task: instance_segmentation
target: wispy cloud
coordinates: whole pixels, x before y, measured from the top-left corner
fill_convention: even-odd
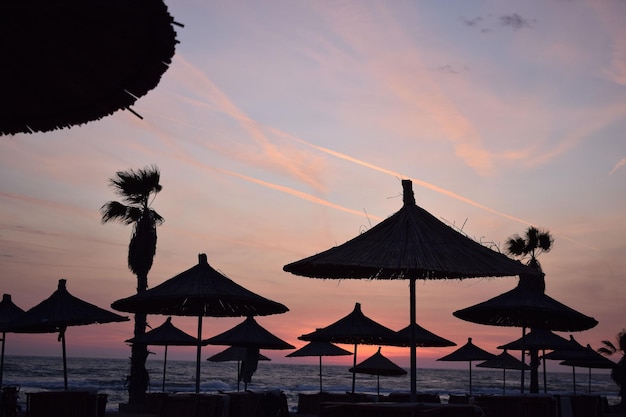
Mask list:
[[[618,162],[608,174],[609,176],[613,174],[619,169],[625,165],[626,165],[626,158],[623,158]]]

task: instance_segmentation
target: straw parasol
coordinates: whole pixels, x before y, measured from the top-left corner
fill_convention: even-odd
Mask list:
[[[495,355],[480,348],[472,343],[472,339],[470,336],[467,343],[451,353],[436,360],[439,361],[456,361],[469,362],[469,395],[472,395],[472,361],[493,359]]]
[[[319,356],[319,374],[320,394],[323,390],[322,385],[322,356],[337,356],[352,355],[352,353],[329,342],[321,341],[313,341],[305,345],[301,348],[285,356],[288,357],[296,357]]]
[[[530,369],[530,367],[514,357],[508,353],[506,348],[502,353],[498,355],[491,359],[489,359],[476,365],[478,367],[490,368],[495,369],[503,369],[503,396],[506,392],[506,369],[520,370],[525,369]]]
[[[175,52],[176,34],[173,28],[175,23],[162,0],[92,0],[88,2],[77,0],[21,0],[17,2],[0,2],[0,50],[4,62],[0,69],[0,89],[3,95],[3,116],[0,120],[0,135],[13,135],[19,133],[44,132],[79,125],[105,117],[121,109],[126,109],[136,114],[130,107],[141,97],[157,86],[168,67]]]
[[[519,350],[522,352],[522,360],[524,357],[524,352],[527,350],[531,352],[535,352],[548,350],[563,349],[571,349],[572,345],[565,339],[549,330],[543,329],[532,329],[529,333],[525,334],[520,338],[514,341],[497,347],[500,349]],[[543,362],[544,384],[544,392],[547,392],[546,367],[545,361]],[[538,363],[533,365],[531,358],[531,371],[533,367],[538,370]],[[538,390],[538,374],[534,382],[537,386],[537,392]],[[531,386],[533,383],[531,379]],[[521,370],[523,372],[525,368]]]
[[[195,391],[199,394],[200,375],[202,328],[202,320],[203,316],[214,317],[238,317],[245,316],[279,314],[288,311],[287,307],[282,304],[265,298],[244,288],[212,268],[208,263],[206,254],[199,254],[198,259],[198,264],[166,281],[146,291],[112,303],[112,309],[133,313],[142,312],[150,314],[156,314],[198,317],[198,339],[196,363],[196,378]]]
[[[153,345],[164,346],[163,376],[162,387],[162,391],[165,392],[166,369],[168,346],[197,346],[198,342],[198,339],[186,333],[174,326],[171,322],[171,317],[168,317],[163,324],[139,336],[126,340],[125,343],[135,343],[145,345]]]
[[[87,325],[99,323],[107,323],[129,321],[128,317],[121,316],[84,301],[70,294],[67,289],[65,279],[59,279],[57,290],[48,298],[24,313],[21,318],[16,321],[12,327],[14,332],[23,333],[48,333],[59,332],[58,338],[62,345],[64,381],[64,389],[68,390],[67,375],[66,342],[65,334],[67,327]]]
[[[598,322],[593,318],[585,315],[559,302],[545,294],[545,278],[543,274],[537,275],[522,274],[519,278],[518,285],[513,289],[493,298],[470,307],[453,312],[453,315],[461,319],[475,323],[498,326],[521,327],[523,337],[527,328],[542,330],[569,331],[581,331],[594,327]],[[524,358],[524,350],[529,349],[531,353],[531,392],[538,392],[538,349],[544,349],[544,347],[533,348],[526,346],[521,348],[522,352],[522,362]],[[524,372],[522,369],[522,393],[523,391]]]
[[[381,354],[381,346],[376,353],[362,362],[349,369],[349,372],[368,374],[377,376],[377,395],[380,395],[380,376],[400,376],[408,374],[406,371]]]
[[[576,367],[583,367],[588,368],[589,377],[588,380],[588,391],[591,391],[591,368],[602,369],[612,369],[616,364],[593,349],[588,344],[586,347],[577,342],[571,334],[567,347],[556,349],[549,353],[543,355],[543,359],[559,360],[563,361],[559,364],[572,367],[573,385],[573,391],[576,395]]]
[[[239,380],[243,379],[245,386],[247,390],[247,384],[251,382],[252,374],[256,371],[258,362],[260,349],[294,349],[294,346],[286,342],[274,335],[258,324],[252,316],[248,316],[242,323],[222,333],[208,339],[203,342],[213,345],[224,345],[242,347],[246,347],[246,352],[243,360]]]
[[[0,387],[2,387],[3,374],[6,333],[11,331],[11,324],[20,318],[25,312],[19,307],[12,302],[10,294],[3,294],[2,302],[0,300],[0,331],[2,334],[2,344],[0,358]]]
[[[216,362],[237,361],[237,391],[241,390],[240,389],[240,379],[241,374],[240,363],[245,359],[247,351],[247,347],[232,346],[212,356],[207,359],[209,361]],[[257,361],[270,361],[271,359],[259,353]]]
[[[312,278],[355,279],[408,279],[410,290],[410,324],[414,325],[416,321],[415,283],[419,279],[458,279],[480,277],[514,276],[525,273],[536,274],[532,269],[522,264],[488,248],[458,232],[436,218],[416,204],[410,180],[402,180],[403,192],[403,207],[393,215],[370,229],[345,243],[304,259],[286,265],[282,268],[287,272]],[[411,367],[411,398],[416,399],[416,344],[413,339],[410,344]]]
[[[411,334],[411,328],[413,328],[415,342],[417,347],[447,347],[456,346],[456,343],[434,334],[416,323],[402,329],[397,332],[402,341],[402,346],[410,346]]]
[[[361,304],[357,302],[352,312],[335,322],[323,328],[318,329],[311,333],[300,336],[298,339],[308,341],[322,341],[334,343],[354,344],[353,362],[353,366],[356,366],[357,350],[357,344],[374,345],[389,345],[393,344],[398,345],[399,341],[399,337],[397,333],[364,315],[361,309]],[[355,393],[355,374],[353,374],[352,385],[352,392]]]

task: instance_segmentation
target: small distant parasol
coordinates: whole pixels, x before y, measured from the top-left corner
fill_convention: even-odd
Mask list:
[[[472,339],[470,336],[467,343],[451,353],[436,360],[439,361],[465,361],[469,362],[469,395],[472,395],[472,361],[493,359],[496,355],[495,355],[480,348],[472,343]]]
[[[376,353],[362,362],[349,369],[350,372],[368,374],[377,376],[377,395],[380,395],[380,376],[399,376],[406,375],[407,371],[403,369],[381,354],[381,346]]]
[[[2,334],[2,344],[0,358],[0,387],[2,387],[3,372],[4,366],[4,357],[5,347],[6,333],[11,331],[11,324],[20,318],[25,312],[19,307],[12,302],[10,294],[4,294],[1,302],[0,303],[0,331]]]
[[[14,323],[13,331],[20,333],[50,333],[59,332],[58,339],[62,344],[64,383],[64,389],[68,390],[67,375],[67,368],[65,335],[67,327],[104,323],[129,321],[128,317],[121,316],[84,301],[72,295],[67,291],[65,278],[58,281],[58,289],[48,298],[25,312],[23,316]]]
[[[246,358],[247,349],[246,347],[232,346],[212,356],[207,359],[209,361],[216,362],[237,361],[237,391],[241,390],[240,389],[241,373],[240,363]],[[271,359],[260,353],[258,355],[258,361],[270,361]]]
[[[322,392],[322,356],[335,356],[352,355],[352,353],[329,342],[319,341],[314,341],[307,344],[301,348],[285,356],[288,357],[296,357],[319,356],[319,376],[320,392]]]
[[[506,369],[520,370],[524,369],[528,370],[530,367],[508,353],[506,348],[502,353],[498,355],[491,359],[485,361],[476,365],[478,367],[490,368],[495,369],[503,369],[503,396],[506,392]]]
[[[387,345],[398,344],[399,340],[398,334],[394,331],[380,324],[363,314],[360,303],[355,303],[354,310],[350,313],[337,321],[323,328],[318,329],[311,333],[300,336],[298,339],[308,341],[324,341],[333,343],[354,344],[353,365],[356,368],[357,348],[357,344],[374,345]],[[355,393],[355,375],[353,372],[352,388],[352,392]]]
[[[167,360],[168,346],[197,346],[198,342],[198,339],[186,333],[174,326],[171,322],[171,317],[168,317],[162,325],[151,330],[139,336],[127,340],[124,342],[135,344],[164,346],[163,376],[162,387],[162,391],[165,392],[166,368]]]

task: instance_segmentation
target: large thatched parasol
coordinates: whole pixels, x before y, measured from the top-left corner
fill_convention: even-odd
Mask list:
[[[67,291],[65,278],[58,281],[58,289],[48,298],[25,312],[23,316],[14,323],[13,331],[20,333],[52,333],[59,332],[58,340],[62,342],[63,367],[64,377],[64,389],[68,389],[67,376],[67,367],[65,334],[67,327],[104,323],[129,321],[128,317],[121,316],[84,301],[72,295]]]
[[[334,343],[350,344],[354,344],[353,366],[356,366],[357,352],[357,344],[374,345],[400,345],[400,339],[397,333],[390,329],[380,324],[363,314],[360,303],[355,303],[354,310],[346,316],[335,322],[323,328],[318,329],[311,333],[300,336],[299,339],[307,341],[322,341]],[[355,375],[353,372],[352,387],[352,392],[355,393]]]
[[[12,302],[10,294],[3,294],[2,300],[0,303],[0,332],[2,333],[2,337],[1,341],[2,343],[0,357],[0,387],[2,387],[3,374],[6,333],[11,331],[11,324],[20,318],[25,312],[19,307]]]
[[[376,353],[362,362],[349,369],[350,372],[368,374],[377,376],[377,395],[380,395],[380,376],[400,376],[408,374],[406,371],[381,354],[381,346]]]
[[[521,274],[519,280],[518,285],[513,289],[486,301],[461,310],[455,311],[453,315],[464,320],[481,324],[500,326],[521,327],[523,338],[526,334],[526,328],[545,331],[534,334],[539,338],[539,347],[532,347],[526,344],[522,348],[522,362],[524,357],[524,352],[527,348],[531,353],[531,373],[530,390],[532,394],[538,392],[538,349],[549,349],[541,339],[546,335],[545,330],[566,331],[581,331],[594,327],[598,322],[593,318],[585,315],[557,301],[545,294],[545,279],[543,274],[537,275]],[[524,371],[522,370],[521,386],[523,392],[524,386]],[[527,343],[531,342],[531,338],[524,338]]]
[[[496,355],[492,354],[473,344],[471,336],[467,343],[451,353],[436,360],[443,361],[454,361],[469,362],[469,395],[472,395],[472,362],[478,360],[489,360],[495,358]]]
[[[0,50],[3,60],[0,70],[0,87],[3,103],[3,114],[0,120],[0,135],[49,131],[78,125],[103,118],[121,109],[130,109],[137,99],[156,87],[175,53],[176,35],[173,27],[175,23],[162,0],[55,0],[22,0],[0,2]]]
[[[415,283],[419,279],[458,279],[478,277],[489,277],[512,276],[526,273],[535,274],[536,272],[522,264],[488,248],[456,231],[430,214],[416,204],[410,180],[403,180],[403,207],[393,215],[367,231],[345,243],[304,259],[285,265],[283,269],[288,272],[307,277],[345,279],[408,279],[410,286],[410,325],[416,325]],[[411,353],[411,397],[416,399],[416,344],[413,338],[410,343]]]
[[[310,342],[301,348],[285,356],[288,357],[296,357],[319,356],[319,378],[320,394],[323,390],[322,383],[322,356],[339,356],[352,355],[352,353],[329,342],[319,341],[313,341],[315,342]]]
[[[282,304],[272,301],[252,292],[237,284],[214,269],[209,265],[205,254],[200,254],[198,264],[168,280],[146,291],[127,298],[115,301],[111,307],[117,310],[134,313],[141,312],[152,314],[187,316],[198,317],[198,338],[196,365],[196,393],[199,393],[200,375],[202,328],[202,320],[203,316],[214,317],[234,317],[277,314],[287,312],[288,308]]]
[[[136,344],[164,346],[163,376],[162,383],[162,391],[165,392],[165,384],[168,346],[197,346],[199,340],[174,326],[171,322],[171,317],[168,317],[163,324],[139,336],[127,340],[124,342]]]

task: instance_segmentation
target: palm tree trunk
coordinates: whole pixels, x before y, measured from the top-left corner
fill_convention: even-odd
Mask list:
[[[148,355],[147,345],[133,344],[131,350],[131,368],[128,387],[129,395],[128,405],[134,410],[141,411],[145,410],[146,400],[146,395],[149,377],[145,366]],[[147,314],[143,313],[136,313],[134,317],[134,338],[145,334],[147,323]],[[147,275],[143,276],[138,276],[138,282],[137,293],[145,292],[147,288]]]
[[[539,393],[539,383],[538,372],[540,360],[539,359],[539,353],[538,349],[531,349],[530,352],[530,384],[529,393]]]

